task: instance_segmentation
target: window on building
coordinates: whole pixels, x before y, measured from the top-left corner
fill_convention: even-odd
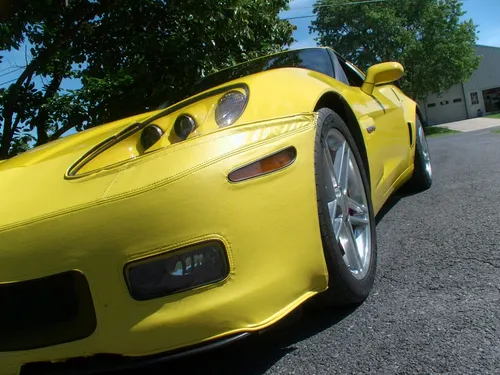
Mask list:
[[[449,101],[441,101],[440,104],[440,105],[444,106],[442,105],[445,105],[449,104]]]
[[[462,99],[461,98],[457,98],[453,100],[453,103],[457,103],[462,102]]]
[[[437,105],[434,103],[430,103],[426,106],[429,108],[435,107]]]
[[[477,105],[479,104],[479,100],[478,93],[476,92],[472,92],[470,93],[471,103],[473,105]]]

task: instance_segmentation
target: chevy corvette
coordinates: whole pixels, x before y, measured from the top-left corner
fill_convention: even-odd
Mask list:
[[[365,74],[330,48],[318,47],[287,51],[246,62],[206,76],[156,110],[96,127],[41,146],[0,163],[0,244],[0,375],[13,375],[32,369],[69,371],[72,366],[130,367],[226,344],[273,325],[314,295],[331,305],[359,304],[366,299],[373,285],[377,258],[375,217],[392,193],[404,186],[419,192],[432,186],[431,161],[418,106],[394,84],[405,73],[402,65],[392,61],[371,66]]]

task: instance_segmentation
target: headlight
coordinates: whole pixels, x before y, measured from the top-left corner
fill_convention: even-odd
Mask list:
[[[222,96],[217,105],[215,112],[215,119],[217,123],[220,127],[224,127],[232,125],[241,115],[244,111],[247,103],[247,96],[239,91],[234,90],[228,92]]]
[[[173,128],[175,133],[181,140],[185,140],[193,131],[196,128],[196,124],[194,120],[191,116],[187,115],[180,115],[176,120],[174,124],[174,128]]]
[[[184,291],[225,279],[229,273],[229,265],[223,245],[217,241],[211,241],[148,258],[128,264],[125,268],[125,273],[130,294],[135,300],[148,300]]]
[[[163,136],[163,130],[158,126],[154,124],[151,124],[144,128],[141,134],[140,140],[142,148],[145,150],[149,149],[152,146]]]

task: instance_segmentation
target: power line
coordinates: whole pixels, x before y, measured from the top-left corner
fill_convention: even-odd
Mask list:
[[[292,20],[308,18],[316,17],[318,15],[308,15],[306,16],[299,16],[295,17],[283,18],[280,20]]]
[[[14,73],[15,73],[20,70],[25,68],[23,67],[18,67],[8,72],[0,74],[0,78],[1,77]]]
[[[14,78],[14,79],[7,81],[6,81],[2,83],[0,83],[0,86],[2,86],[9,83],[16,81],[17,81],[18,78]]]

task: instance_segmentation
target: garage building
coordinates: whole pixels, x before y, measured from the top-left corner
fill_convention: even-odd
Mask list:
[[[439,124],[463,120],[497,112],[500,112],[500,48],[477,45],[474,46],[476,53],[482,57],[480,65],[468,81],[454,86],[446,92],[439,94],[433,94],[428,96],[423,102],[419,103],[425,118],[430,125]]]

